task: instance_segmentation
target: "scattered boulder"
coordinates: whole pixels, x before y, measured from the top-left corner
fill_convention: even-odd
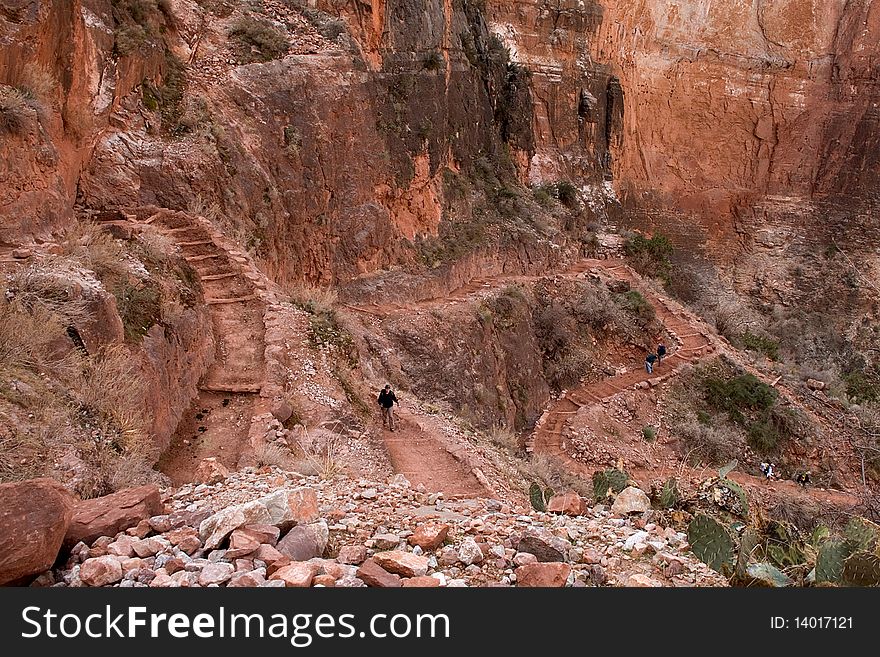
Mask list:
[[[81,541],[90,544],[101,536],[112,536],[154,516],[160,515],[164,510],[158,487],[154,485],[148,485],[135,488],[125,489],[109,495],[79,502],[74,508],[73,515],[64,540],[64,549],[69,549]]]
[[[429,576],[421,576],[402,580],[402,586],[405,588],[427,588],[440,587],[440,582],[437,578]]]
[[[210,485],[216,484],[226,479],[229,474],[229,470],[215,456],[201,460],[194,474],[194,479],[196,482]]]
[[[587,510],[587,505],[584,499],[574,492],[570,492],[559,495],[555,495],[551,498],[547,507],[547,511],[549,512],[574,516],[584,515]]]
[[[571,546],[570,542],[555,535],[543,528],[529,528],[516,546],[517,552],[526,552],[534,555],[539,562],[559,562],[566,561],[568,552]]]
[[[468,537],[464,539],[459,547],[457,554],[460,562],[467,566],[473,564],[483,562],[484,556],[480,547],[473,538]]]
[[[56,481],[48,478],[42,478],[0,485],[0,581],[0,585],[23,583],[29,578],[50,568],[56,559],[72,518],[76,499]]]
[[[253,558],[260,560],[269,565],[271,565],[282,560],[290,560],[287,556],[278,551],[275,547],[267,544],[261,544],[258,548],[252,555]]]
[[[662,587],[663,584],[643,574],[632,574],[624,581],[624,586],[629,587]]]
[[[123,578],[123,567],[119,560],[112,555],[105,556],[87,559],[81,566],[79,572],[79,577],[83,584],[94,587],[104,586],[118,582]]]
[[[273,406],[270,412],[279,422],[284,423],[292,417],[294,413],[294,409],[288,400],[281,400]]]
[[[256,551],[262,544],[259,536],[249,532],[244,529],[238,529],[233,531],[230,537],[229,548],[225,554],[225,558],[232,559],[248,555]]]
[[[240,572],[233,575],[226,584],[227,587],[258,587],[262,585],[266,582],[264,572],[256,571],[252,571],[248,572]]]
[[[367,552],[365,546],[359,545],[350,545],[341,547],[338,552],[337,561],[342,564],[348,564],[357,565],[362,563],[366,560]]]
[[[537,563],[538,561],[537,557],[531,553],[523,552],[517,552],[513,558],[513,563],[517,566],[521,566],[532,563]]]
[[[394,534],[379,534],[373,537],[373,544],[376,549],[383,550],[391,550],[397,547],[400,542],[400,537]]]
[[[643,513],[651,509],[650,500],[646,494],[638,488],[631,486],[621,491],[616,497],[612,506],[612,512],[617,515],[625,515],[633,513]]]
[[[292,490],[288,495],[288,503],[290,511],[291,520],[301,524],[314,522],[319,519],[320,515],[317,494],[313,489],[306,487],[302,487]]]
[[[270,580],[279,580],[284,582],[286,587],[292,587],[299,588],[310,587],[316,572],[316,567],[309,563],[300,562],[296,563],[292,563],[278,570],[270,576]]]
[[[819,391],[826,389],[826,383],[822,381],[810,378],[808,378],[806,382],[807,386],[810,390]]]
[[[401,580],[398,575],[390,573],[382,567],[373,559],[368,559],[357,569],[357,578],[361,580],[368,586],[382,588],[394,588],[401,587]]]
[[[292,528],[277,544],[277,550],[288,557],[293,561],[305,561],[309,559],[322,556],[329,539],[329,531],[326,522],[321,521],[305,525],[298,525]]]
[[[408,539],[409,545],[418,546],[426,551],[434,551],[446,540],[450,528],[448,524],[426,523],[418,526],[415,531]]]
[[[229,507],[203,520],[199,526],[199,533],[206,549],[216,549],[232,531],[246,525],[257,524],[282,525],[287,522],[308,522],[307,518],[317,518],[317,496],[313,490],[306,488],[298,488],[293,491],[279,490],[253,501]]]
[[[515,570],[517,586],[522,587],[549,587],[560,588],[565,586],[571,570],[570,564],[565,563],[532,563],[521,566]]]
[[[417,577],[426,575],[429,563],[426,557],[416,555],[412,553],[397,550],[376,553],[373,557],[373,561],[385,570],[406,577]]]
[[[231,563],[218,562],[208,564],[199,572],[198,583],[202,586],[207,586],[211,584],[221,584],[229,580],[235,573],[235,568]]]

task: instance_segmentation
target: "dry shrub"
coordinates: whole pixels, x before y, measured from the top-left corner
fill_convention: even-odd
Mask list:
[[[518,461],[517,466],[524,479],[523,491],[527,490],[532,482],[536,480],[541,483],[543,488],[551,488],[554,492],[573,491],[587,499],[592,499],[593,489],[591,482],[586,481],[569,472],[553,458],[542,454],[536,454],[528,461]]]
[[[6,373],[17,367],[34,370],[50,366],[53,371],[69,369],[71,364],[67,362],[67,356],[56,348],[59,339],[64,337],[64,329],[57,315],[44,307],[38,306],[29,311],[18,302],[8,305],[0,315],[0,372]]]
[[[289,295],[291,302],[298,307],[312,314],[320,314],[332,311],[333,307],[337,302],[338,297],[337,292],[334,288],[311,286],[302,282],[290,283],[285,288],[285,292]]]
[[[487,434],[489,439],[492,444],[505,450],[513,455],[520,455],[523,451],[523,447],[517,435],[509,428],[499,425],[493,425]]]
[[[146,225],[138,236],[138,240],[144,250],[145,254],[149,260],[159,263],[165,263],[178,253],[178,247],[172,238],[162,233],[155,226]]]
[[[681,439],[682,456],[687,456],[692,462],[713,465],[725,463],[740,456],[745,446],[745,442],[741,432],[723,421],[711,424],[700,422],[692,412],[685,416],[672,421],[670,430]]]
[[[6,85],[0,85],[0,135],[5,134],[15,135],[23,133],[30,119],[31,110],[26,95],[16,88]]]
[[[7,277],[7,289],[12,290],[14,294],[13,311],[17,307],[34,313],[41,309],[55,315],[60,323],[77,325],[86,324],[91,318],[88,303],[82,296],[82,288],[87,285],[96,283],[72,261],[64,258],[57,258],[43,262],[35,262],[19,270]]]
[[[258,467],[277,467],[285,471],[290,470],[294,463],[293,457],[289,449],[285,447],[271,443],[267,443],[257,448],[254,454],[254,458]]]
[[[33,103],[37,103],[42,108],[53,106],[58,90],[58,82],[49,70],[31,62],[24,66],[21,88],[24,89],[23,95],[31,97]]]
[[[345,469],[340,457],[340,450],[343,439],[340,433],[323,430],[300,435],[295,441],[299,449],[299,458],[293,468],[302,474],[316,475],[324,479],[332,479],[344,473]]]
[[[122,447],[130,451],[142,449],[146,440],[146,419],[142,403],[146,392],[137,362],[125,346],[115,345],[104,348],[98,353],[86,359],[74,396],[79,404],[95,414],[106,431],[118,431],[122,440]]]
[[[76,223],[65,232],[61,245],[64,253],[95,273],[100,279],[111,278],[119,278],[126,275],[128,271],[126,264],[123,246],[100,226],[96,223],[85,221],[81,221]]]

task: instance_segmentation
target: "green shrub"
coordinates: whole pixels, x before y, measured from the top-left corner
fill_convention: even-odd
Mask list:
[[[287,35],[267,20],[246,16],[235,21],[228,34],[236,43],[239,57],[244,63],[265,62],[282,57],[287,53],[289,46]]]
[[[751,332],[749,329],[740,335],[740,340],[746,350],[762,353],[772,360],[776,361],[779,357],[779,342],[771,338]]]
[[[710,405],[719,410],[726,411],[732,420],[742,424],[745,420],[744,412],[751,411],[769,411],[775,403],[778,395],[777,391],[750,373],[746,373],[727,379],[716,377],[710,377],[705,380],[704,385],[706,398]]]
[[[745,428],[750,446],[760,453],[772,452],[781,440],[798,432],[797,419],[792,411],[776,408],[778,392],[749,373],[730,378],[710,377],[704,381],[704,390],[706,401],[716,410],[726,412],[731,421]]]
[[[852,402],[859,403],[876,402],[880,401],[880,385],[876,372],[867,372],[863,370],[848,372],[842,378],[846,388],[846,395]]]
[[[652,442],[656,439],[657,435],[657,429],[651,425],[643,427],[642,432],[643,439],[648,442]]]
[[[622,295],[623,307],[629,312],[635,316],[644,323],[652,321],[655,317],[655,312],[653,307],[641,293],[635,290],[630,290]]]
[[[632,262],[635,269],[641,274],[659,278],[668,282],[670,278],[671,264],[669,260],[674,250],[671,241],[664,235],[658,233],[649,238],[637,234],[627,240],[625,244],[625,252]]]

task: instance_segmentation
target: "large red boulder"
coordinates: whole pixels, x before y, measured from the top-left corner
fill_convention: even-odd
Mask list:
[[[568,492],[563,494],[553,496],[550,500],[547,509],[548,512],[573,516],[585,515],[587,508],[585,500],[576,493],[572,492]]]
[[[61,484],[52,479],[41,478],[31,480],[0,485],[0,585],[27,584],[29,578],[49,569],[55,562],[72,517],[75,499]]]
[[[101,536],[114,536],[119,532],[136,525],[141,521],[162,514],[164,510],[158,487],[154,485],[148,485],[135,488],[125,489],[109,495],[79,502],[74,510],[73,517],[64,540],[64,549],[71,549],[79,540],[89,544]]]

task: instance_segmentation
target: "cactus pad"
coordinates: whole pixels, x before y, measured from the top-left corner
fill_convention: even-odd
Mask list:
[[[840,583],[843,575],[844,562],[849,555],[849,551],[845,540],[831,539],[823,542],[818,552],[815,570],[816,583]]]
[[[754,584],[771,587],[785,587],[790,586],[794,583],[789,577],[772,565],[765,562],[750,564],[747,569],[747,574]]]
[[[735,560],[735,547],[733,539],[727,529],[720,523],[710,516],[699,514],[691,521],[688,527],[688,541],[694,554],[709,566],[718,572],[727,575],[732,573]]]
[[[844,537],[849,547],[851,552],[862,551],[870,551],[874,549],[880,535],[880,527],[869,521],[860,517],[852,517],[844,529]]]
[[[607,470],[594,472],[592,479],[594,491],[594,499],[598,502],[607,499],[610,492],[617,493],[621,492],[627,486],[629,479],[628,475],[624,472],[618,469],[609,469]]]
[[[846,583],[853,586],[873,587],[880,586],[880,557],[873,553],[865,551],[858,551],[849,556],[844,563],[843,572],[843,578]]]
[[[659,500],[661,507],[665,509],[670,509],[675,507],[680,501],[681,497],[677,487],[677,482],[675,478],[669,478],[664,484],[661,490]]]

